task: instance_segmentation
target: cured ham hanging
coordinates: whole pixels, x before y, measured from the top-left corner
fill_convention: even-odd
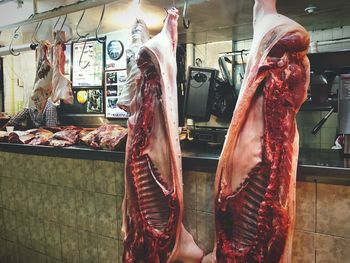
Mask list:
[[[254,35],[244,79],[236,108],[234,112],[217,170],[215,184],[216,239],[214,253],[206,257],[203,262],[241,263],[264,262],[268,263],[291,262],[291,249],[295,212],[295,184],[299,137],[295,120],[297,112],[305,100],[309,81],[309,62],[306,56],[309,45],[309,36],[303,27],[290,19],[276,12],[276,0],[255,0],[254,11]]]
[[[123,205],[123,230],[125,234],[124,243],[123,262],[128,263],[172,262],[176,260],[188,263],[195,262],[200,262],[203,253],[195,244],[192,237],[182,225],[183,203],[181,161],[181,155],[178,134],[178,124],[176,70],[177,22],[179,12],[173,8],[168,10],[162,31],[142,46],[137,54],[137,65],[140,71],[140,77],[137,81],[135,93],[130,106],[130,117],[128,121],[128,136],[126,150],[125,179],[125,197]],[[133,33],[140,35],[132,37],[141,37],[142,32],[134,29]]]

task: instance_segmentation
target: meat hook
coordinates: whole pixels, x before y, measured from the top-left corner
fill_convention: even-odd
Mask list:
[[[79,60],[79,66],[82,70],[83,69],[87,68],[90,63],[89,61],[87,62],[85,66],[81,66],[82,58],[85,51],[86,44],[87,40],[85,40],[84,43],[83,47]]]
[[[58,37],[58,40],[63,43],[65,43],[65,42],[61,37],[61,33],[64,25],[65,25],[67,18],[67,13],[64,18],[60,28],[57,33],[56,37]],[[57,20],[57,22],[56,25],[58,22]]]
[[[20,26],[15,29],[15,30],[9,46],[9,51],[11,55],[16,56],[18,56],[22,53],[18,52],[16,54],[13,48],[12,49],[13,40],[18,37],[18,33],[17,32],[19,31],[20,27]]]
[[[61,18],[61,16],[59,16],[59,17],[55,23],[54,28],[53,26],[53,31],[55,31],[56,27],[58,24]]]
[[[105,43],[106,39],[104,38],[99,38],[98,35],[99,32],[101,27],[105,11],[105,5],[104,3],[103,7],[99,22],[95,32],[96,38],[97,41],[102,44]]]
[[[32,36],[31,39],[31,43],[30,45],[31,49],[35,50],[37,46],[38,46],[40,42],[37,38],[36,36],[39,30],[40,29],[43,22],[43,20],[42,20],[38,22],[36,26]]]
[[[83,18],[85,14],[85,10],[83,10],[82,14],[76,26],[76,33],[78,37],[77,41],[78,41],[82,38],[86,38],[89,34],[89,33],[84,34],[86,35],[81,35],[78,31],[78,29]]]
[[[185,0],[183,11],[183,25],[185,29],[188,29],[190,26],[190,21],[187,17],[188,1],[189,0]]]

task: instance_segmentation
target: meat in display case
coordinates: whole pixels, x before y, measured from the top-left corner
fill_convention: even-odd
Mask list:
[[[106,117],[109,118],[126,118],[130,115],[126,112],[120,108],[119,108],[117,104],[118,98],[123,87],[126,83],[127,74],[126,70],[116,70],[114,71],[108,71],[104,74],[106,75],[105,82],[106,90],[105,88],[105,93]]]

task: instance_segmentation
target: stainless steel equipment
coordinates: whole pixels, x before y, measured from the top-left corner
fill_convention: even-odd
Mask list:
[[[348,75],[341,75],[339,91],[339,125],[340,133],[344,134],[344,154],[350,154],[350,74],[346,74]]]

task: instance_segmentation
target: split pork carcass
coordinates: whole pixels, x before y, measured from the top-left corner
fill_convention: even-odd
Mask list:
[[[52,84],[52,88],[53,88],[51,96],[52,101],[55,103],[61,100],[66,104],[72,104],[74,99],[72,91],[72,85],[70,80],[69,80],[63,75],[64,71],[66,58],[65,57],[65,47],[66,49],[65,43],[61,40],[66,37],[63,31],[56,33],[54,48],[55,60],[53,69]]]
[[[48,41],[41,41],[37,53],[38,51],[37,62],[38,60],[37,67],[35,81],[31,98],[36,108],[39,112],[43,111],[46,105],[48,99],[51,94],[52,90],[52,81],[53,69],[51,64],[48,59],[48,55],[50,44]]]
[[[117,105],[121,108],[127,112],[130,112],[130,105],[131,101],[134,96],[136,89],[136,84],[137,86],[136,80],[140,75],[140,71],[137,66],[136,59],[138,52],[140,48],[149,38],[148,31],[146,25],[142,19],[137,19],[132,28],[131,37],[131,43],[130,47],[126,50],[127,64],[127,78],[126,85],[122,85],[123,88],[118,97]]]
[[[137,64],[141,72],[134,97],[131,103],[128,124],[128,136],[126,150],[125,181],[125,196],[123,204],[123,221],[124,243],[123,262],[128,263],[172,262],[178,260],[186,263],[199,262],[204,254],[194,242],[192,237],[185,229],[182,224],[183,208],[182,169],[181,168],[181,155],[178,134],[178,125],[176,69],[177,23],[178,11],[174,7],[168,11],[162,31],[143,45],[138,52]]]
[[[309,36],[303,27],[286,17],[276,12],[276,0],[255,0],[254,11],[254,35],[244,79],[235,111],[228,132],[217,170],[215,184],[215,202],[216,236],[214,253],[205,257],[204,262],[240,263],[253,262],[280,263],[291,262],[291,249],[295,212],[295,185],[299,138],[295,120],[297,112],[305,100],[309,83],[309,62],[306,56],[309,44]]]

